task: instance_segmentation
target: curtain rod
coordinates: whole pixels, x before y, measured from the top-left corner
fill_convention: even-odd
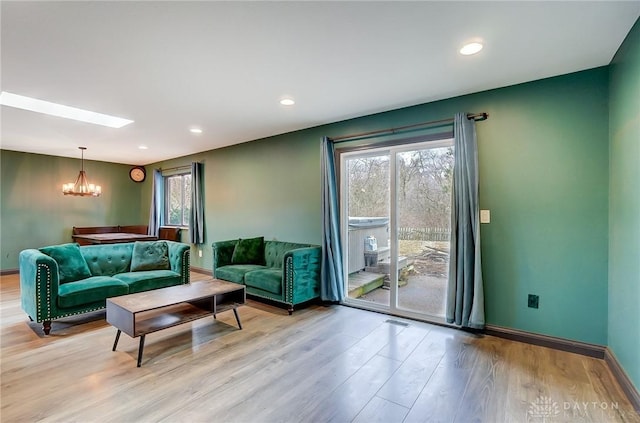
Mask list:
[[[180,166],[168,168],[160,168],[157,170],[162,171],[168,171],[179,170],[183,170],[190,169],[191,167],[191,165],[182,165],[184,166]]]
[[[349,139],[372,135],[387,133],[393,134],[397,132],[422,126],[453,122],[454,118],[445,119],[430,121],[411,125],[368,132],[348,135],[328,139],[331,141],[336,142],[344,142]],[[483,121],[489,118],[488,113],[482,112],[484,113],[467,114],[467,119],[477,121]]]

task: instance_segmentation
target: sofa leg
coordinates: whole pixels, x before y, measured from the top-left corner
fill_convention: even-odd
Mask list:
[[[292,315],[293,311],[294,311],[293,306],[290,306],[287,311],[288,311],[288,314],[291,315]]]
[[[45,334],[45,335],[49,335],[51,330],[51,321],[49,320],[43,322],[43,330]]]

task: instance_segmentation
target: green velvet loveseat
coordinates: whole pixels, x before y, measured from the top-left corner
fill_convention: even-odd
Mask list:
[[[21,306],[31,320],[42,323],[45,334],[50,334],[52,320],[74,315],[105,309],[107,298],[164,287],[189,283],[190,273],[190,245],[169,241],[140,242],[80,246],[76,243],[70,243],[20,251],[19,259]]]
[[[261,237],[256,238],[229,240],[212,243],[213,251],[213,277],[246,285],[246,291],[248,295],[270,300],[286,305],[289,313],[292,314],[295,305],[318,298],[320,294],[321,246],[279,241],[266,241]]]

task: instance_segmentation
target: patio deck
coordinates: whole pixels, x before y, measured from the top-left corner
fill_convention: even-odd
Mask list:
[[[360,271],[349,275],[348,286],[349,286],[348,295],[351,298],[358,298],[365,294],[382,287],[385,278],[385,274],[365,271]]]

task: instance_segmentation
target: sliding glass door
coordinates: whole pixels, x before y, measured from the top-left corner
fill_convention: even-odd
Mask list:
[[[391,201],[390,154],[388,150],[377,150],[369,152],[362,152],[352,155],[345,155],[343,163],[344,171],[342,180],[346,183],[342,205],[346,205],[347,210],[343,215],[343,227],[347,228],[346,241],[342,244],[347,246],[346,251],[347,256],[345,262],[349,278],[345,278],[347,285],[347,298],[370,304],[373,308],[388,308],[390,304],[389,289],[390,285],[389,272],[383,272],[383,267],[389,268],[391,262],[390,229]]]
[[[443,318],[446,286],[448,279],[451,191],[454,152],[451,139],[398,145],[382,148],[354,151],[341,154],[341,197],[346,293],[346,303],[383,312],[438,321]]]

